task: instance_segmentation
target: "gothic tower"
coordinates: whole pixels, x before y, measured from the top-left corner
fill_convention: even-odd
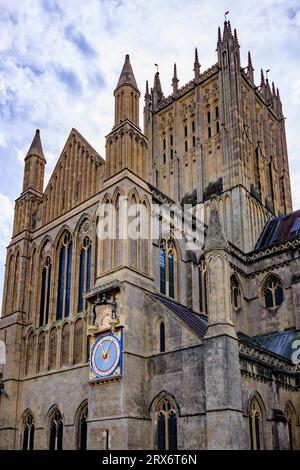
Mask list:
[[[126,167],[146,181],[148,173],[147,156],[147,146],[145,136],[143,135],[139,126],[139,101],[140,95],[130,62],[129,55],[126,55],[125,60],[117,86],[114,92],[115,100],[115,121],[114,126],[111,132],[106,138],[106,178],[109,178]]]

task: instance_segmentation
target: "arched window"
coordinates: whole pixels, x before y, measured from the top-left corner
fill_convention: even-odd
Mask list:
[[[288,403],[285,409],[285,413],[287,429],[288,437],[288,446],[290,450],[294,450],[295,434],[296,416],[294,411],[291,405],[289,404]]]
[[[250,403],[249,418],[249,423],[250,441],[252,450],[259,450],[263,449],[263,414],[260,406],[256,398],[253,398]]]
[[[80,252],[79,275],[78,301],[78,312],[82,312],[83,309],[87,310],[87,301],[83,299],[83,294],[90,289],[91,281],[92,252],[92,248],[91,241],[89,237],[85,237],[83,241],[82,247]]]
[[[211,127],[208,127],[208,137],[210,140],[211,136]]]
[[[79,450],[86,450],[87,448],[87,422],[88,410],[88,406],[86,403],[85,405],[80,412],[79,416],[78,417],[78,422],[77,427],[78,425],[77,434],[77,446]]]
[[[59,410],[56,409],[53,413],[50,420],[50,436],[49,449],[52,450],[62,450],[63,446],[63,421],[62,416]]]
[[[162,398],[159,402],[155,409],[154,417],[156,426],[155,433],[156,433],[155,440],[157,450],[177,450],[177,412],[175,407],[172,403],[168,398]]]
[[[49,257],[47,257],[44,264],[42,271],[41,289],[40,306],[40,311],[39,326],[47,325],[49,318],[50,295],[51,283],[51,261]]]
[[[200,259],[199,270],[199,309],[201,313],[207,314],[208,311],[207,306],[207,281],[206,264],[204,259]]]
[[[237,309],[241,307],[241,292],[239,282],[236,276],[232,274],[231,279],[231,302],[234,308]]]
[[[31,413],[28,413],[25,418],[23,422],[23,433],[22,446],[22,450],[33,450],[34,448],[34,434],[35,430],[34,421],[33,417]]]
[[[72,255],[73,247],[72,238],[70,233],[66,232],[62,238],[62,241],[60,246],[59,261],[58,285],[57,298],[57,308],[56,319],[59,320],[69,316],[70,310],[71,283],[72,267]]]
[[[265,282],[262,290],[263,294],[264,304],[266,308],[274,308],[280,305],[283,301],[283,288],[282,284],[279,279],[275,276],[270,276]]]
[[[161,352],[165,352],[165,325],[164,321],[161,321],[159,327],[159,351]]]
[[[160,292],[172,298],[175,298],[176,286],[176,252],[174,244],[172,240],[168,239],[169,240],[163,239],[160,245]]]

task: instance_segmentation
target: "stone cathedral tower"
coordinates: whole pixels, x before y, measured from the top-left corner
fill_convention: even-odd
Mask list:
[[[245,68],[241,63],[237,33],[226,20],[222,31],[218,30],[216,63],[203,72],[196,48],[191,81],[180,87],[180,68],[174,63],[171,94],[165,97],[157,71],[152,88],[146,83],[143,131],[139,123],[140,92],[127,54],[114,92],[115,117],[112,129],[106,137],[106,154],[104,160],[76,129],[72,129],[48,184],[44,189],[45,158],[38,130],[25,159],[23,191],[16,201],[13,234],[8,246],[0,334],[0,340],[5,344],[7,360],[0,370],[0,449],[159,449],[300,449],[300,351],[296,348],[300,341],[300,212],[292,209],[284,115],[279,92],[262,72],[259,86],[254,82],[254,69],[250,52]],[[190,246],[191,232],[176,223],[187,203],[192,208],[190,214],[194,226],[198,209],[203,216],[204,228],[201,245]],[[140,236],[127,236],[132,226]]]

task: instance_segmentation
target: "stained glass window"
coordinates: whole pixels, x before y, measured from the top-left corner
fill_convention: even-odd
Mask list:
[[[49,257],[47,257],[44,266],[42,270],[41,289],[40,310],[39,326],[45,325],[48,323],[49,315],[50,294],[51,284],[51,261]]]
[[[86,450],[87,448],[87,423],[88,407],[86,404],[80,413],[78,421],[78,449],[81,450]]]
[[[90,238],[86,237],[83,242],[82,247],[80,252],[79,271],[79,277],[78,300],[78,312],[82,312],[84,308],[87,309],[87,301],[84,302],[83,294],[90,289],[91,281],[91,273],[92,251],[91,243]]]
[[[162,239],[160,247],[160,292],[172,298],[175,298],[176,288],[176,269],[175,271],[176,255],[175,248],[172,240],[168,240]]]
[[[59,320],[63,318],[68,317],[70,312],[71,289],[72,269],[72,259],[73,245],[71,236],[68,232],[62,237],[62,242],[60,247],[59,262],[58,284],[57,299],[57,306],[56,319]]]
[[[250,404],[249,419],[250,444],[252,450],[261,450],[263,447],[263,416],[261,408],[256,398],[253,398]]]

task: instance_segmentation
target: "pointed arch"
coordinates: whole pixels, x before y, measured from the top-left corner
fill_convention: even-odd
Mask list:
[[[25,369],[25,376],[30,376],[33,372],[33,365],[34,353],[35,335],[33,330],[31,329],[28,334],[26,341],[26,349],[25,347],[26,352]]]
[[[63,450],[63,436],[64,424],[63,417],[60,411],[57,406],[53,406],[49,414],[49,450]]]
[[[58,260],[58,273],[57,295],[56,318],[58,321],[69,316],[71,303],[71,291],[72,269],[73,247],[73,238],[69,230],[65,230],[62,234],[60,238],[57,246]]]
[[[35,426],[33,414],[31,410],[27,409],[23,414],[21,419],[22,423],[22,443],[21,447],[23,451],[32,450],[34,449],[34,442]]]
[[[241,307],[242,297],[242,293],[241,284],[239,279],[236,273],[232,273],[230,280],[231,296],[231,301],[232,305],[236,310],[240,308]]]
[[[78,318],[75,323],[74,326],[74,344],[73,359],[73,363],[75,364],[79,364],[83,362],[83,348],[84,322],[82,318]]]
[[[48,370],[52,370],[57,368],[57,358],[58,338],[58,329],[55,325],[50,331],[49,336],[49,345],[48,352],[49,350],[49,355]]]
[[[71,332],[71,327],[69,322],[65,321],[62,326],[61,331],[61,365],[64,366],[69,366],[70,364],[70,352]]]
[[[14,253],[10,252],[8,255],[6,278],[6,283],[5,304],[5,313],[9,313],[12,307],[12,301],[13,297],[12,286],[13,285],[12,280],[14,265]]]
[[[78,450],[87,450],[87,429],[88,407],[88,401],[84,400],[79,406],[76,412],[75,419],[76,426],[77,430],[76,435],[76,446]]]
[[[174,244],[173,238],[161,238],[160,243],[160,292],[172,298],[177,298],[177,259],[178,253],[175,247],[175,242]]]
[[[21,261],[21,257],[20,250],[21,249],[17,248],[16,251],[14,268],[13,287],[12,294],[12,298],[13,310],[15,310],[19,309],[19,303],[20,289]]]
[[[151,229],[151,209],[148,198],[145,196],[142,200],[140,208],[140,235],[141,235],[140,239],[139,262],[140,270],[144,273],[150,275],[150,251]]]
[[[291,401],[289,400],[285,405],[284,409],[284,413],[286,420],[288,443],[289,450],[294,450],[297,446],[296,437],[297,415],[295,408]]]
[[[250,397],[248,405],[249,426],[250,446],[251,450],[260,450],[264,449],[265,445],[264,431],[265,423],[265,407],[262,399],[258,392],[254,392]]]
[[[266,308],[275,308],[279,306],[283,303],[284,297],[284,287],[282,281],[279,276],[273,273],[269,273],[265,278],[262,283],[261,292],[261,296],[263,304]]]
[[[150,407],[154,432],[154,448],[158,450],[176,450],[178,446],[177,425],[178,419],[180,415],[178,404],[177,404],[175,399],[169,394],[165,392],[161,392],[153,401]]]
[[[45,362],[46,342],[46,334],[45,330],[41,330],[38,337],[37,344],[37,373],[43,373],[45,369]]]
[[[33,312],[34,307],[35,303],[34,301],[35,295],[35,278],[37,266],[36,267],[37,259],[37,249],[35,244],[33,244],[29,256],[29,283],[28,287],[27,308],[27,318],[28,322],[32,322],[35,317],[35,313],[37,312]]]

